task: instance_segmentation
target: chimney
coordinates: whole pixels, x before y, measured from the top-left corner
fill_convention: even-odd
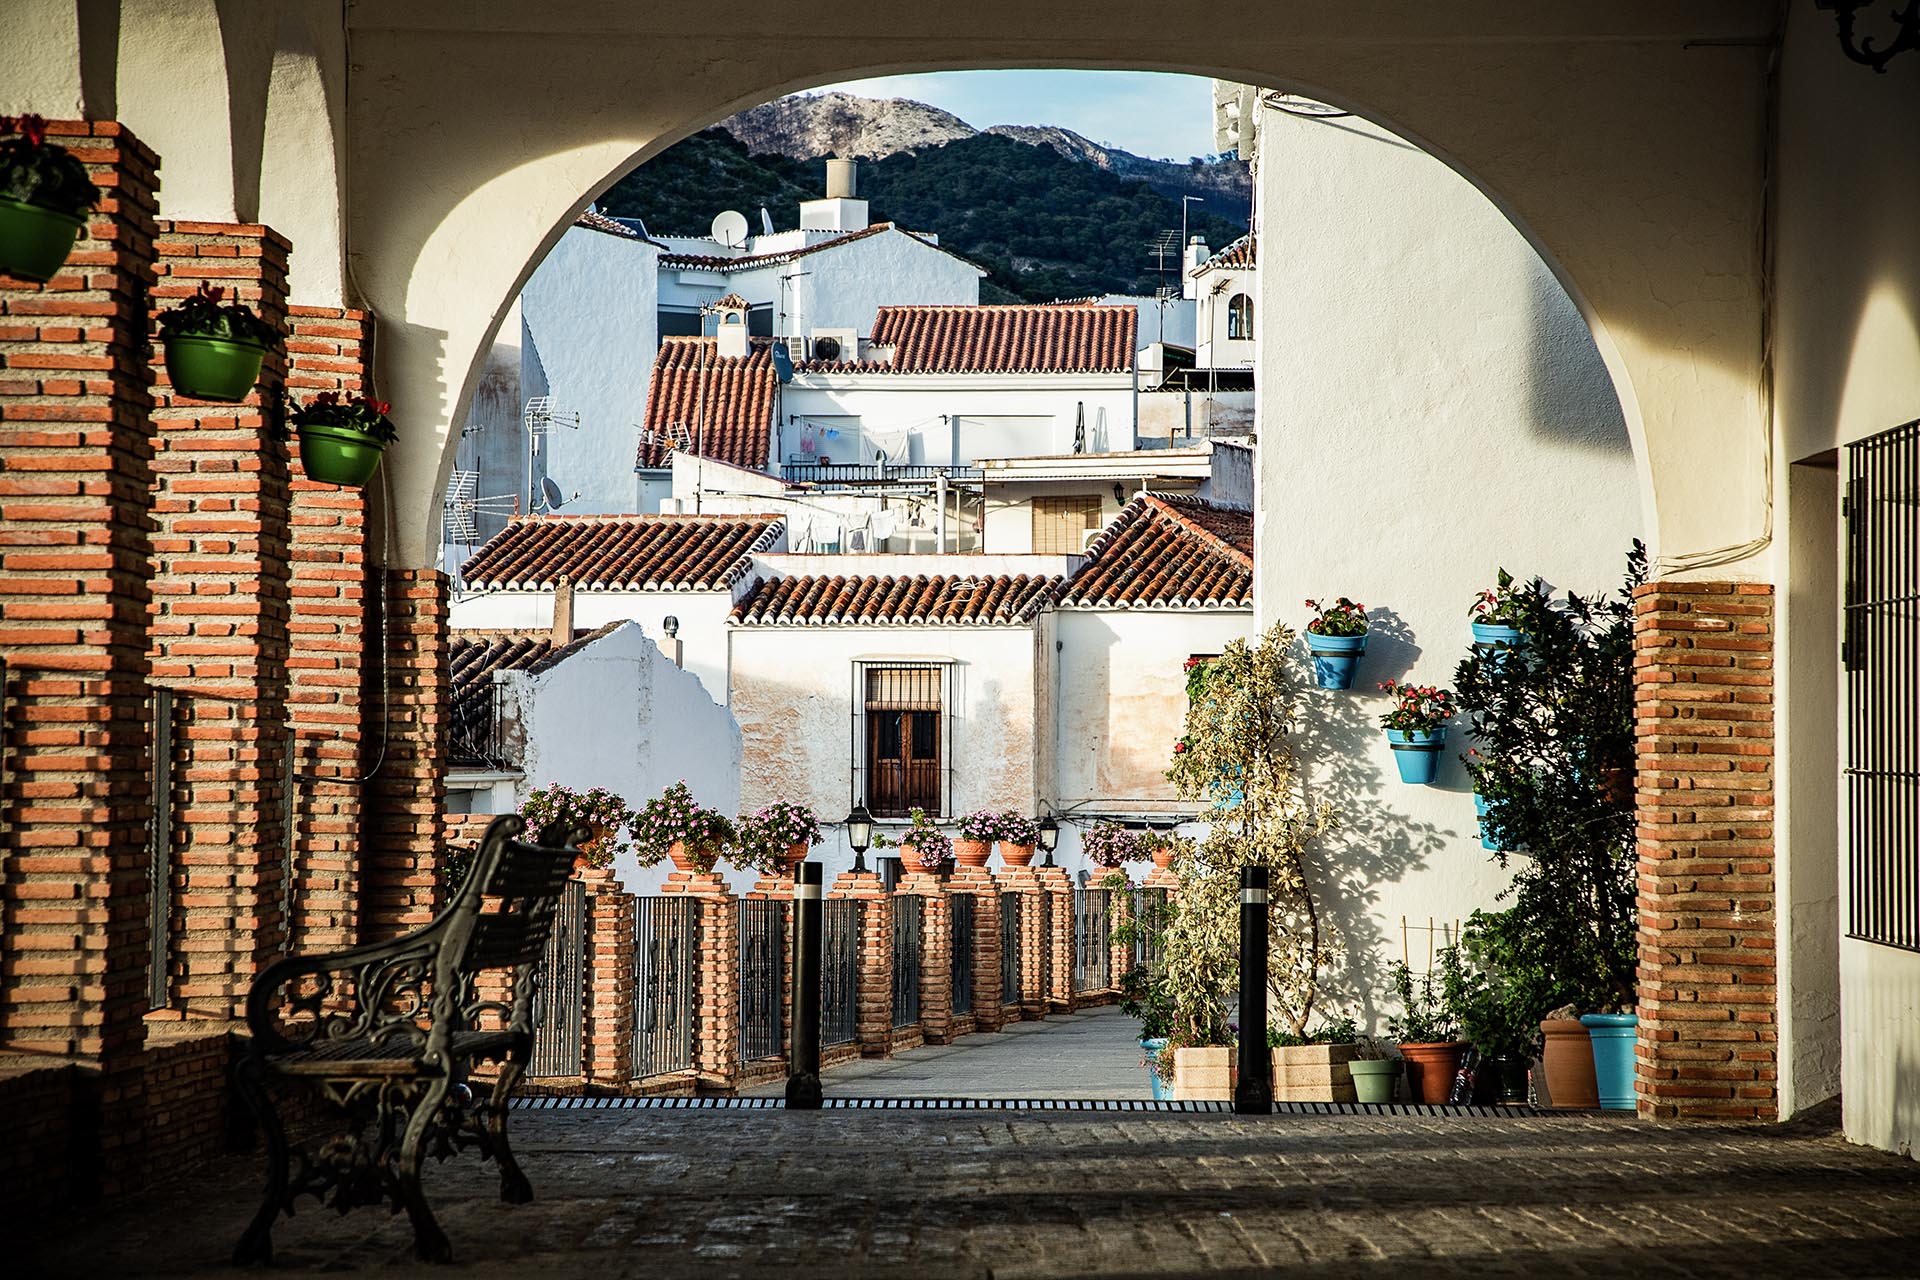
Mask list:
[[[570,643],[573,638],[573,587],[569,578],[562,574],[557,580],[555,587],[550,641],[554,649],[559,649]]]
[[[826,175],[825,198],[830,199],[852,199],[856,197],[856,163],[854,159],[833,158],[826,160]]]
[[[1192,279],[1192,273],[1212,257],[1204,235],[1193,235],[1184,249],[1182,262],[1183,272],[1182,298],[1195,299],[1199,294],[1197,283]]]

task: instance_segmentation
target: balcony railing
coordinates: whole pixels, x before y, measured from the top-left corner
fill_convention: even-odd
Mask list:
[[[951,481],[980,481],[982,472],[976,467],[920,464],[793,464],[781,466],[781,476],[785,482],[833,485],[865,485],[931,482],[944,475]]]

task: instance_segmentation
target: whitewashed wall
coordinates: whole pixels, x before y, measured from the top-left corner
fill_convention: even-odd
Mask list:
[[[1576,309],[1531,248],[1484,196],[1436,160],[1359,120],[1318,121],[1267,111],[1263,116],[1259,173],[1262,332],[1280,338],[1263,348],[1259,365],[1258,611],[1262,627],[1276,619],[1304,625],[1303,598],[1348,595],[1371,606],[1375,629],[1353,693],[1315,692],[1309,728],[1299,738],[1314,792],[1342,806],[1345,825],[1327,849],[1339,872],[1332,892],[1355,964],[1343,978],[1351,995],[1373,996],[1385,961],[1400,958],[1402,916],[1422,930],[1491,906],[1509,878],[1480,846],[1456,728],[1436,786],[1401,784],[1377,719],[1387,703],[1374,684],[1389,677],[1447,686],[1470,643],[1467,607],[1500,567],[1586,592],[1618,586],[1629,540],[1643,528],[1635,466],[1622,416],[1599,356]],[[1416,963],[1424,960],[1425,933],[1412,935]]]
[[[1212,432],[1250,433],[1255,419],[1255,392],[1246,390],[1208,391],[1203,387],[1194,390],[1172,388],[1143,390],[1138,400],[1139,410],[1137,434],[1141,440],[1170,440],[1175,447],[1183,447],[1186,441],[1204,439]]]
[[[830,421],[844,433],[845,446],[822,445],[836,463],[871,462],[870,446],[857,442],[844,420],[856,418],[866,435],[911,431],[914,463],[947,464],[955,461],[948,418],[1045,419],[1015,439],[976,451],[961,441],[959,462],[986,456],[1033,456],[1071,453],[1078,407],[1084,405],[1088,452],[1124,452],[1135,446],[1135,389],[1132,375],[950,375],[902,374],[801,374],[783,389],[779,411],[780,435],[778,456],[783,463],[796,454],[803,420]]]
[[[1197,277],[1198,295],[1196,302],[1196,364],[1203,368],[1228,368],[1253,365],[1256,358],[1255,342],[1250,338],[1229,337],[1229,303],[1235,295],[1245,294],[1255,300],[1255,322],[1258,322],[1258,273],[1252,270],[1217,269]],[[1296,245],[1296,251],[1304,251],[1304,246]]]

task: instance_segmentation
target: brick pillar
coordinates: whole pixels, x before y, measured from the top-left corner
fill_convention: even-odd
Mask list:
[[[357,938],[358,868],[362,799],[361,775],[373,761],[362,754],[369,743],[380,744],[379,720],[363,727],[363,714],[378,717],[379,700],[362,701],[362,677],[381,662],[379,639],[369,616],[366,501],[362,491],[308,481],[295,448],[292,452],[292,508],[290,520],[289,720],[295,756],[294,834],[295,916],[291,923],[295,950],[337,950]],[[370,318],[358,310],[289,306],[288,390],[301,400],[326,390],[355,394],[364,391],[365,359],[373,337]]]
[[[0,878],[0,1037],[8,1050],[82,1059],[85,1130],[98,1103],[98,1133],[75,1141],[76,1182],[119,1190],[139,1168],[143,1102],[140,1067],[147,1002],[149,758],[147,713],[151,450],[146,293],[151,284],[157,159],[117,123],[51,122],[48,131],[86,165],[103,197],[66,267],[45,286],[0,276],[0,648],[6,658],[0,727],[0,826],[6,833]]]
[[[1149,873],[1141,887],[1148,889],[1166,889],[1170,894],[1179,891],[1181,881],[1169,868],[1155,866]]]
[[[895,889],[895,895],[919,896],[921,902],[920,1001],[920,1024],[922,1044],[946,1044],[953,1039],[951,989],[951,923],[947,903],[945,883],[935,874],[916,869],[905,870]]]
[[[973,1030],[984,1032],[1000,1030],[1006,1020],[1002,990],[1000,893],[992,874],[983,868],[960,868],[949,883],[949,892],[971,894],[974,900]]]
[[[1637,759],[1639,963],[1638,1113],[1645,1118],[1777,1119],[1773,731],[1773,593],[1767,584],[1649,583],[1636,590],[1635,710]]]
[[[861,1057],[886,1057],[890,1049],[892,1037],[892,937],[891,902],[877,873],[848,871],[838,877],[827,896],[858,901],[860,925],[857,949],[856,1012],[856,1042]]]
[[[700,926],[697,963],[697,1031],[693,1063],[698,1085],[721,1091],[734,1089],[739,1073],[739,1026],[738,921],[737,902],[723,878],[713,873],[701,874],[673,871],[659,891],[663,895],[685,895],[699,900]]]
[[[611,873],[604,869],[584,873],[588,893],[587,984],[584,1017],[583,1072],[587,1080],[624,1088],[632,1078],[635,1005],[636,900],[611,881]]]
[[[285,377],[285,356],[268,353],[256,388],[238,405],[193,400],[172,389],[158,342],[153,355],[156,380],[151,658],[155,683],[175,690],[172,957],[171,1006],[187,1016],[241,1017],[248,984],[285,947],[288,855],[286,820],[289,575],[289,471],[286,445],[271,432],[264,405],[277,404]],[[162,221],[158,224],[155,313],[209,284],[221,286],[276,328],[285,329],[288,242],[266,226]]]
[[[363,793],[363,834],[360,869],[360,926],[363,936],[373,939],[392,937],[430,922],[435,909],[437,869],[442,838],[446,772],[445,729],[449,695],[448,646],[448,579],[439,571],[387,569],[377,625],[384,628],[385,658],[370,651],[362,694],[369,734],[370,778]],[[377,634],[369,647],[376,652],[383,639]]]
[[[1034,868],[1038,891],[1043,898],[1043,926],[1046,933],[1040,942],[1047,956],[1047,972],[1044,993],[1047,1010],[1051,1012],[1070,1012],[1076,1007],[1073,986],[1074,954],[1073,884],[1064,869],[1056,867]]]
[[[1038,1020],[1046,1015],[1046,996],[1050,967],[1049,943],[1045,917],[1047,900],[1042,894],[1036,869],[1031,867],[1004,867],[993,873],[1001,894],[1014,894],[1019,898],[1018,930],[1018,989],[1015,995],[1022,1020]]]

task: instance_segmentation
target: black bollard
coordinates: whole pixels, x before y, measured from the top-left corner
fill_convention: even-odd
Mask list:
[[[797,866],[794,893],[794,937],[790,1071],[786,1089],[787,1109],[820,1109],[823,1103],[820,1076],[820,1016],[822,969],[822,865],[815,861],[806,861]]]
[[[1241,896],[1239,1034],[1238,1075],[1234,1093],[1235,1114],[1271,1114],[1273,1109],[1271,1082],[1271,1052],[1267,1041],[1268,905],[1269,872],[1266,867],[1250,866],[1241,871]]]

